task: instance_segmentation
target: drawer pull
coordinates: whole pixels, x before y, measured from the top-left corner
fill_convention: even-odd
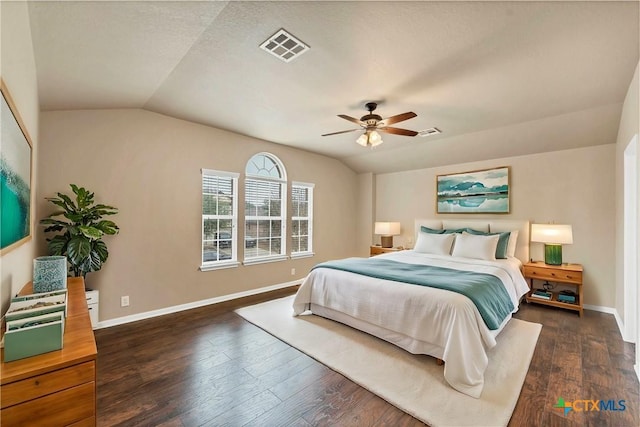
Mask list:
[[[555,278],[555,272],[554,274],[552,271],[551,276],[554,276]]]
[[[36,386],[39,386],[40,384],[39,380],[36,380],[35,383]]]

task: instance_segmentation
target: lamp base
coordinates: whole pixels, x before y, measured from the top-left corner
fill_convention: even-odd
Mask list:
[[[545,263],[549,265],[562,265],[562,244],[545,244]]]
[[[381,244],[382,248],[392,248],[393,246],[393,236],[381,236]]]

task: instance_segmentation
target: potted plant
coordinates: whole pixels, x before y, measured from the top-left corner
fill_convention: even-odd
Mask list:
[[[61,208],[39,222],[46,226],[44,232],[63,232],[47,239],[49,255],[66,256],[69,263],[69,271],[72,276],[80,276],[85,277],[87,273],[100,270],[108,257],[108,251],[105,243],[102,239],[104,235],[113,235],[118,233],[119,227],[112,221],[103,219],[103,217],[118,214],[117,208],[102,204],[94,204],[94,193],[88,191],[84,188],[71,184],[75,200],[64,194],[58,192],[56,197],[45,199]]]

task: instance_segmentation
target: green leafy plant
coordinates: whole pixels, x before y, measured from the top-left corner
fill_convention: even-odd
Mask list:
[[[47,239],[49,255],[66,256],[69,263],[69,270],[71,275],[85,277],[87,273],[100,270],[107,259],[109,254],[105,242],[101,239],[105,235],[113,235],[119,233],[119,227],[112,221],[103,219],[104,216],[114,215],[118,213],[117,208],[101,204],[94,204],[94,193],[87,191],[85,188],[70,184],[75,196],[75,201],[67,195],[57,192],[58,197],[46,198],[46,200],[61,208],[40,221],[41,225],[46,225],[44,232],[63,232]]]

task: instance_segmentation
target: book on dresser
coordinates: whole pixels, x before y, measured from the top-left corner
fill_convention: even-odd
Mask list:
[[[531,295],[532,297],[547,300],[551,300],[552,296],[552,294],[553,293],[542,290],[534,290]]]

